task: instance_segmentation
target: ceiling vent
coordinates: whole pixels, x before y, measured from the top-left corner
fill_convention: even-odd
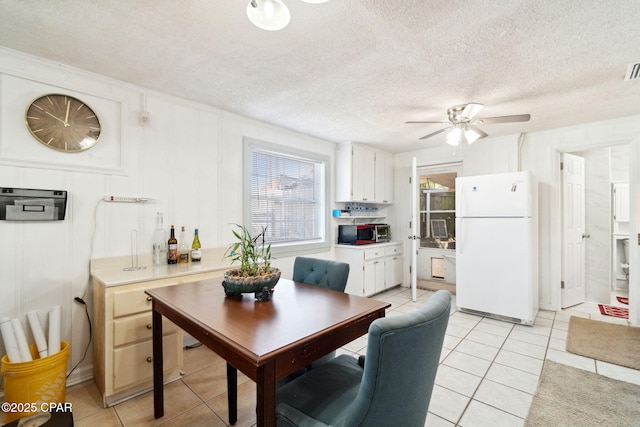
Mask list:
[[[633,64],[629,64],[625,75],[625,79],[623,80],[627,81],[636,79],[640,78],[640,63],[631,63]]]

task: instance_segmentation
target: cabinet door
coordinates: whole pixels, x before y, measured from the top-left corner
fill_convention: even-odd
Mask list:
[[[392,165],[392,159],[390,154],[383,151],[377,151],[375,155],[375,202],[388,204],[392,203],[393,188]]]
[[[374,202],[375,194],[375,184],[374,180],[375,166],[375,151],[357,146],[352,146],[352,174],[351,178],[352,192],[352,201]]]
[[[374,260],[375,278],[375,293],[381,292],[385,290],[385,281],[386,277],[385,270],[385,263],[384,259],[380,259],[375,261]]]
[[[614,220],[618,222],[628,222],[630,217],[629,212],[629,183],[615,183],[614,186]]]
[[[389,288],[397,285],[402,283],[402,257],[397,255],[385,258],[385,288]]]

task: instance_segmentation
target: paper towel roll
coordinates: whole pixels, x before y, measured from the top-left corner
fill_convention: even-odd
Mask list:
[[[8,317],[0,319],[0,331],[2,335],[3,341],[9,362],[15,363],[22,362],[22,360],[13,329],[11,321]]]
[[[27,313],[27,315],[33,336],[37,346],[40,358],[47,357],[48,355],[48,350],[47,343],[39,318],[37,311],[31,311]]]
[[[54,306],[50,309],[49,313],[48,350],[48,354],[51,355],[55,354],[61,350],[60,334],[61,326],[61,311],[60,306]]]
[[[32,361],[31,355],[24,331],[21,323],[19,319],[15,318],[11,320],[11,322],[20,353],[22,362]]]

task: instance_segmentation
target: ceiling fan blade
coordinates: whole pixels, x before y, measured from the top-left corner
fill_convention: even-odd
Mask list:
[[[449,122],[437,121],[406,121],[405,124],[446,124],[446,125],[450,124]]]
[[[454,127],[452,126],[451,126],[439,130],[430,134],[424,136],[418,139],[423,140],[432,137],[448,130]]]
[[[470,103],[465,106],[463,110],[460,114],[459,116],[470,120],[474,118],[482,109],[484,105],[482,104],[474,103]]]
[[[477,124],[489,124],[498,123],[521,122],[526,122],[530,120],[530,114],[522,114],[520,115],[514,115],[494,117],[485,118],[479,119],[473,123]]]
[[[467,129],[472,130],[478,134],[480,136],[476,139],[481,139],[486,137],[489,135],[477,127],[473,126],[468,126]]]

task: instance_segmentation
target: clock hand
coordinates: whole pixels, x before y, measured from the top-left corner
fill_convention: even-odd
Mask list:
[[[70,126],[68,122],[69,114],[70,105],[70,101],[68,99],[67,103],[67,107],[66,112],[65,119],[64,123],[65,127],[69,127]]]
[[[47,111],[43,111],[46,112],[44,113],[55,119],[59,121],[64,124],[66,128],[69,125],[66,122],[52,114]]]

